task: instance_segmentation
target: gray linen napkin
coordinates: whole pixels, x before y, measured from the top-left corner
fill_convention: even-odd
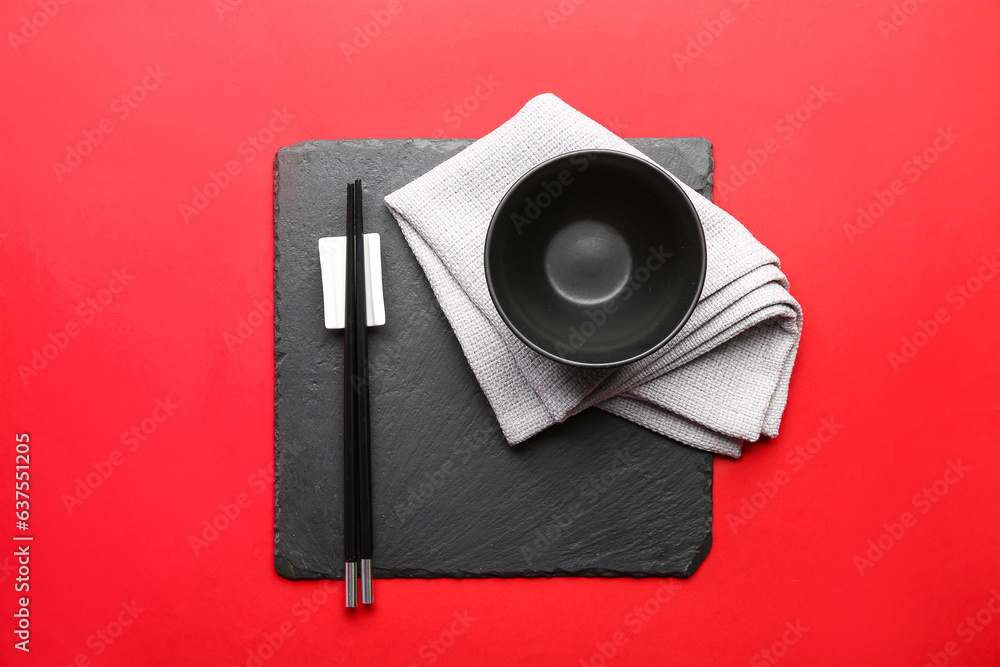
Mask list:
[[[702,297],[689,321],[674,339],[651,356],[616,369],[580,369],[549,360],[523,344],[503,323],[489,296],[484,274],[483,251],[488,224],[500,199],[520,176],[541,162],[570,150],[611,149],[649,159],[619,137],[550,94],[534,97],[509,121],[453,157],[384,198],[422,267],[509,442],[513,445],[593,405],[679,441],[706,450],[739,458],[743,442],[777,434],[801,331],[802,311],[790,294],[777,258],[731,216],[679,181],[697,209],[706,233],[708,267]]]

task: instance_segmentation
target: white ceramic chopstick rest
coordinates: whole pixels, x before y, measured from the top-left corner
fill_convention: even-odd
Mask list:
[[[346,236],[320,238],[318,242],[323,291],[325,327],[329,329],[343,329],[345,325],[346,281]],[[383,326],[386,322],[382,284],[379,234],[367,232],[364,236],[365,258],[365,282],[367,322],[368,326]]]

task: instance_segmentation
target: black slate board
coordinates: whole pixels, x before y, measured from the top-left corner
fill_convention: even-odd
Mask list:
[[[470,144],[469,140],[315,140],[281,148],[275,160],[275,570],[288,579],[342,578],[342,332],[324,329],[317,238],[344,234],[345,184],[357,177],[364,181],[366,231],[381,234],[387,325],[370,329],[370,348],[376,577],[691,576],[707,555],[711,545],[712,455],[679,444],[597,409],[590,409],[514,448],[508,446],[426,279],[382,198]],[[708,140],[690,139],[630,139],[631,143],[708,197],[711,193],[713,160]]]

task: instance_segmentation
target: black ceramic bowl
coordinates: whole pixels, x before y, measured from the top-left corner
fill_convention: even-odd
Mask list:
[[[490,223],[485,246],[485,274],[491,297],[502,319],[522,341],[545,356],[567,364],[590,367],[614,366],[637,360],[663,346],[683,327],[700,297],[706,271],[707,259],[703,228],[693,204],[673,178],[652,163],[617,151],[570,152],[543,163],[520,178],[501,200]]]

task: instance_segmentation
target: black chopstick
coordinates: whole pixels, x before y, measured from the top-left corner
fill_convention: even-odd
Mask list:
[[[363,192],[361,180],[347,185],[344,375],[344,538],[346,607],[357,607],[357,581],[360,573],[362,604],[372,604],[372,587],[373,517],[372,508],[370,420],[368,379],[366,263],[363,215]]]
[[[356,382],[357,436],[359,542],[361,597],[363,604],[372,604],[372,589],[373,513],[372,508],[370,418],[369,404],[367,326],[366,258],[364,236],[362,184],[360,179],[354,182],[355,200],[355,212],[356,300],[356,332],[355,341],[357,353],[355,362]]]
[[[346,257],[344,373],[344,412],[343,443],[344,539],[346,607],[355,607],[357,603],[357,569],[359,552],[357,462],[358,456],[356,386],[355,378],[356,372],[356,272],[355,219],[356,201],[354,184],[348,184],[347,189]]]

